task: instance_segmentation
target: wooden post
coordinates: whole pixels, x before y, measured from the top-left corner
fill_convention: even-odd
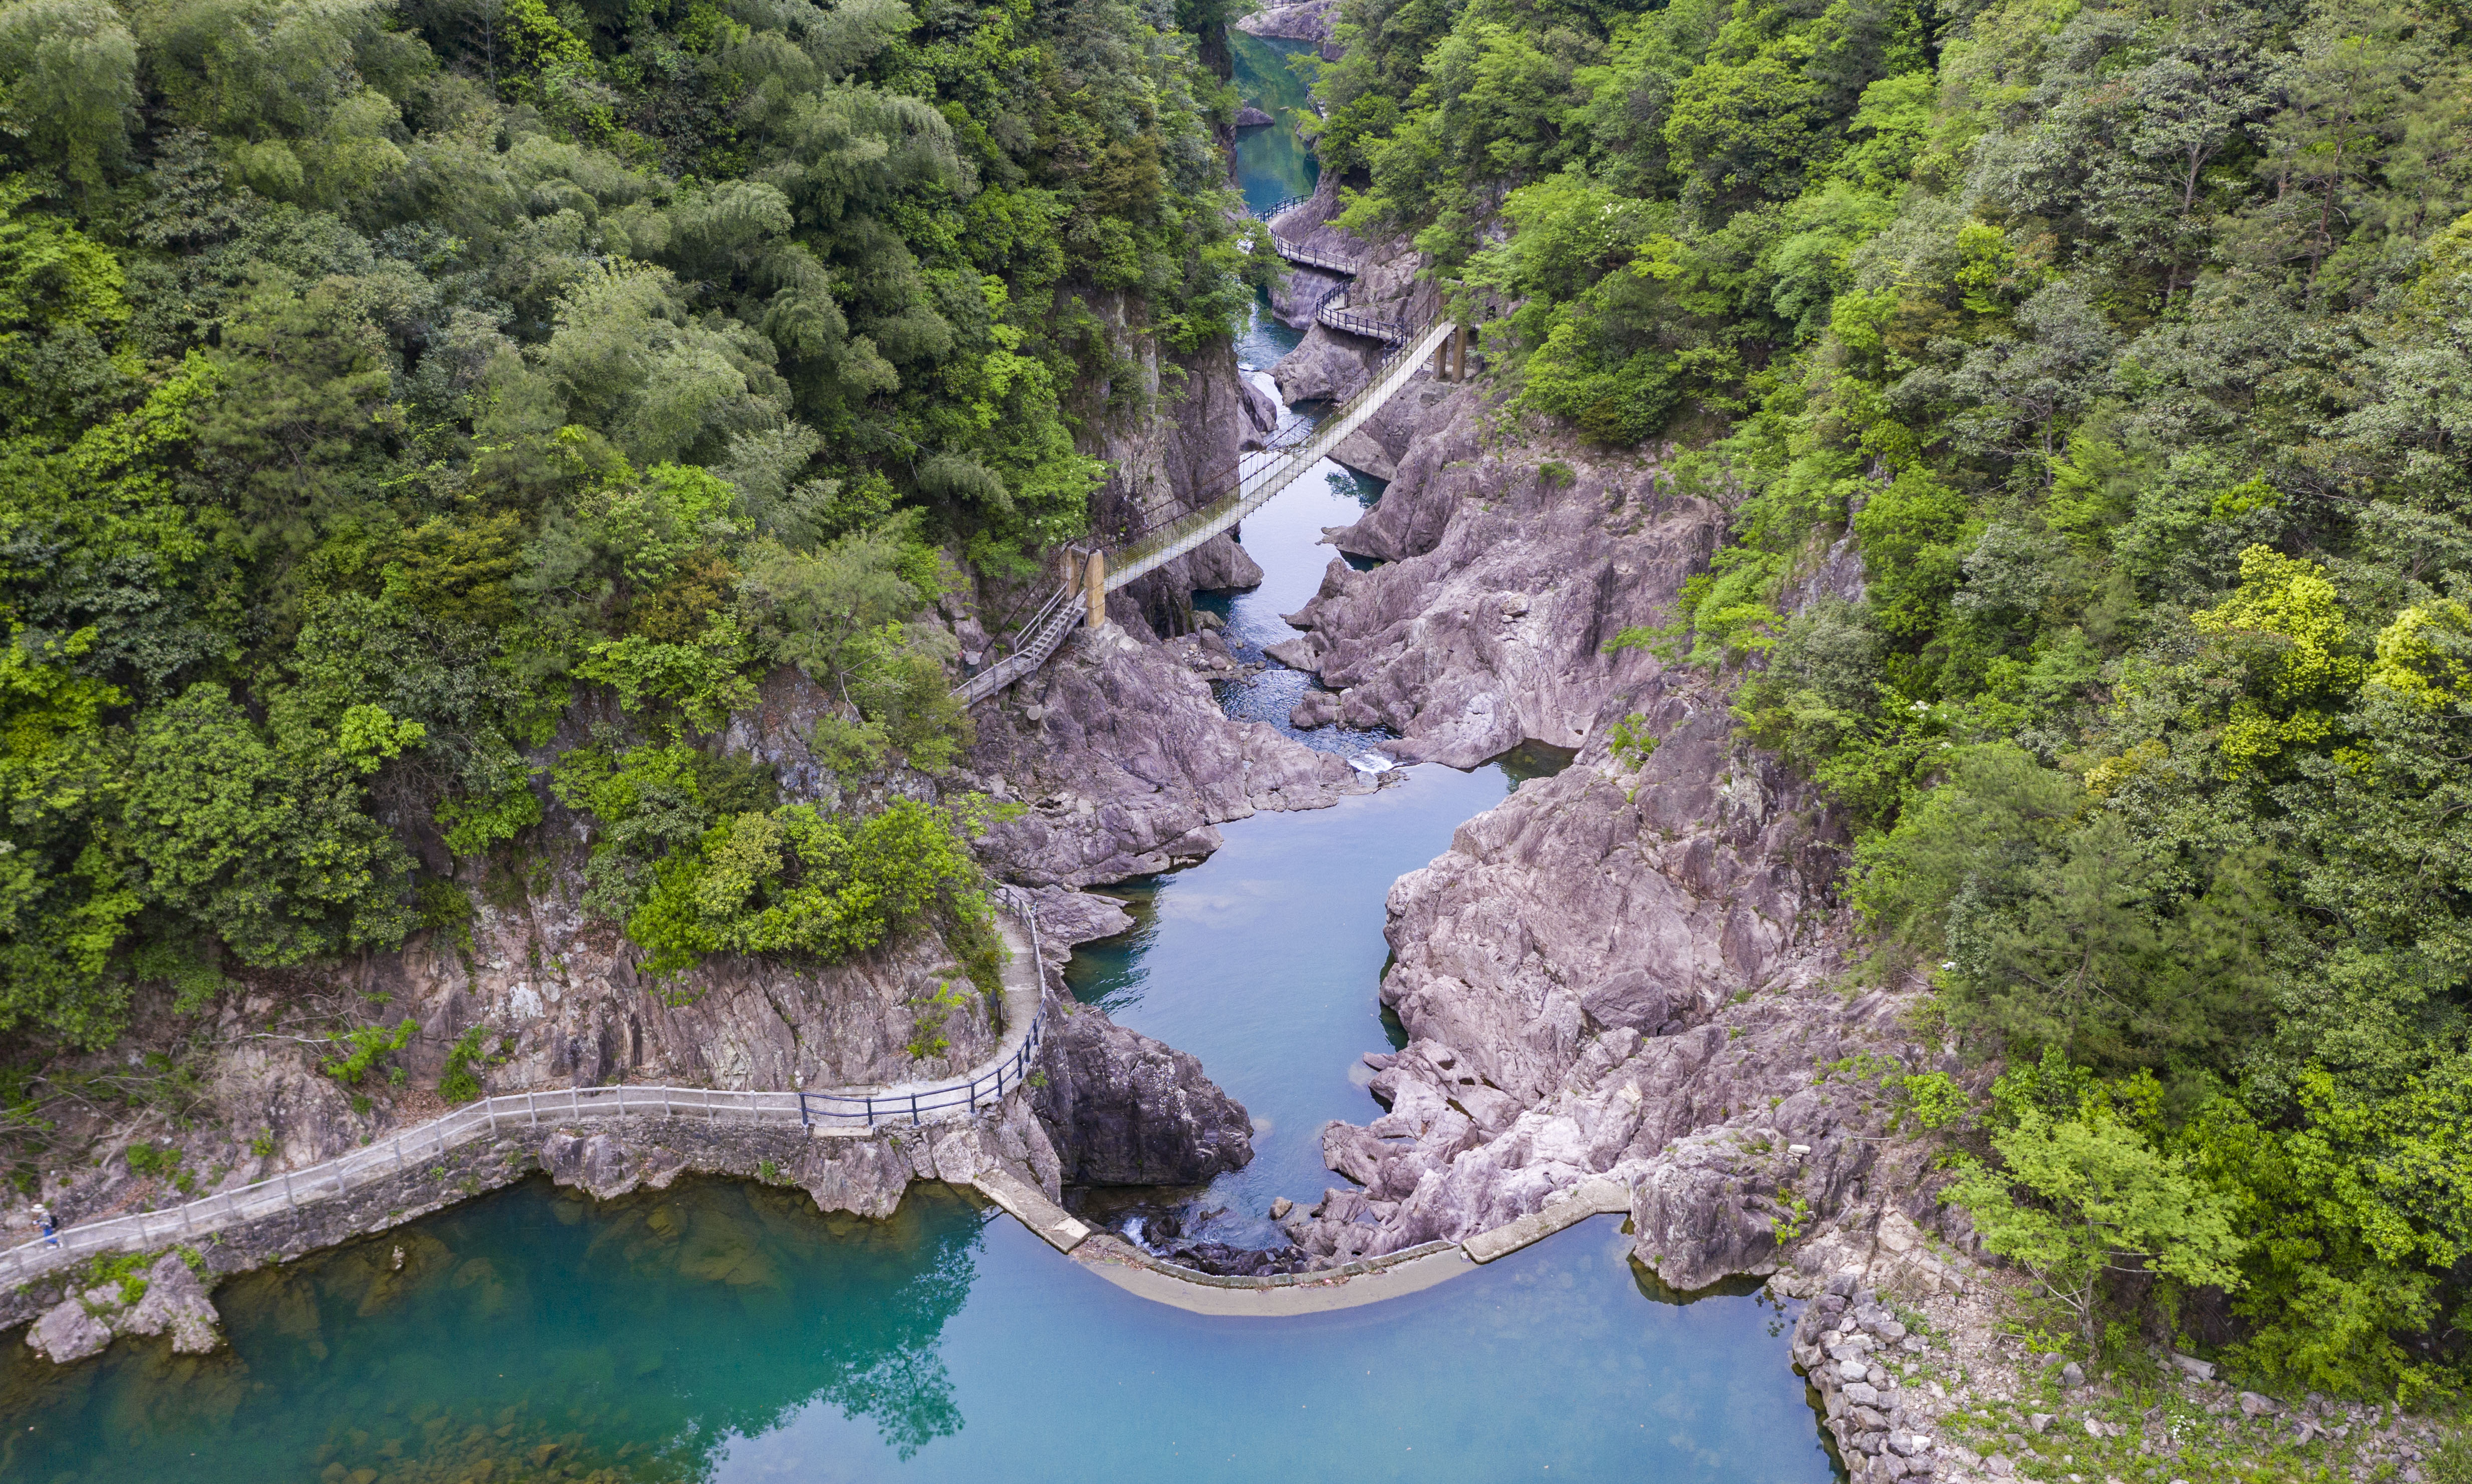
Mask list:
[[[1095,630],[1106,623],[1105,579],[1105,569],[1104,552],[1093,548],[1088,557],[1085,586],[1087,602],[1089,626]]]
[[[1468,378],[1467,354],[1469,337],[1468,326],[1463,321],[1455,325],[1451,344],[1454,363],[1453,380],[1462,382]]]
[[[1449,380],[1449,345],[1446,341],[1437,347],[1434,362],[1433,374],[1437,380]]]
[[[1079,593],[1082,563],[1079,553],[1068,547],[1061,553],[1062,578],[1063,586],[1068,595]]]

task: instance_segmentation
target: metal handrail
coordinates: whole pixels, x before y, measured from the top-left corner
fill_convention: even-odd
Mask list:
[[[1444,321],[1413,332],[1399,331],[1376,364],[1366,387],[1314,428],[1313,436],[1295,448],[1269,450],[1241,460],[1232,490],[1206,505],[1146,530],[1110,557],[1103,586],[1112,592],[1241,520],[1323,457],[1411,379],[1455,326]],[[1081,614],[1077,609],[1065,610],[1054,640],[1030,646],[956,687],[951,694],[964,706],[976,705],[1043,664]],[[1412,350],[1408,342],[1421,335]]]
[[[1361,271],[1361,265],[1350,260],[1316,251],[1272,232],[1270,236],[1275,251],[1286,260],[1311,267],[1352,276]]]
[[[1269,463],[1239,481],[1236,491],[1169,524],[1110,559],[1105,585],[1111,589],[1132,581],[1238,522],[1324,456],[1410,380],[1453,330],[1451,322],[1439,322],[1392,343],[1377,363],[1366,387],[1319,424],[1314,437],[1292,454]]]
[[[1112,592],[1236,523],[1317,462],[1403,385],[1450,326],[1408,324],[1355,312],[1347,307],[1348,284],[1338,283],[1317,299],[1314,320],[1329,328],[1383,342],[1388,347],[1365,388],[1299,443],[1290,443],[1291,422],[1284,420],[1257,454],[1239,456],[1230,490],[1194,512],[1120,536],[1118,552],[1107,561],[1104,588]],[[951,696],[964,707],[975,706],[1043,664],[1080,616],[1069,611],[1052,635],[1043,631],[1008,657],[953,688]],[[1284,258],[1354,276],[1359,266],[1321,254],[1272,232],[1272,242]],[[1264,222],[1310,199],[1292,196],[1250,215]],[[1393,368],[1420,334],[1435,342],[1418,346],[1403,374],[1392,376]],[[1051,611],[1073,595],[1070,587],[1059,586],[1041,612]]]
[[[1059,586],[1039,612],[1046,616],[1044,624],[1031,634],[1029,641],[986,669],[963,682],[950,693],[966,709],[1044,664],[1084,616],[1080,606],[1069,601],[1078,595],[1070,588]]]
[[[1317,303],[1315,314],[1316,321],[1329,327],[1396,345],[1407,339],[1410,332],[1403,323],[1358,313],[1348,308],[1349,285],[1342,284],[1325,293]]]
[[[797,1092],[799,1119],[802,1125],[835,1127],[834,1120],[847,1120],[870,1130],[882,1123],[920,1124],[926,1115],[960,1109],[975,1109],[984,1102],[1000,1102],[1009,1090],[1026,1082],[1043,1035],[1043,1008],[1029,1036],[1011,1057],[963,1084],[931,1088],[911,1091]]]
[[[246,1222],[342,1196],[482,1139],[496,1137],[503,1127],[537,1127],[546,1114],[552,1121],[654,1115],[676,1117],[698,1113],[712,1120],[831,1129],[910,1125],[998,1101],[1027,1081],[1044,1029],[1046,982],[1035,912],[1026,898],[1001,886],[998,894],[1029,925],[1039,1001],[1023,1042],[990,1067],[978,1067],[962,1079],[914,1088],[755,1091],[654,1085],[623,1085],[500,1094],[475,1101],[423,1124],[325,1161],[159,1211],[142,1211],[67,1227],[0,1252],[8,1270],[0,1281],[22,1282],[58,1269],[84,1255],[151,1248],[160,1241],[194,1239]]]
[[[1024,647],[1024,640],[1034,636],[1060,599],[1057,593],[1050,593],[1038,606],[1027,620],[1017,621],[1027,600],[1018,603],[989,630],[992,640],[1002,642],[1001,635],[1009,632],[1014,636],[1007,646],[1008,652],[1017,652]]]

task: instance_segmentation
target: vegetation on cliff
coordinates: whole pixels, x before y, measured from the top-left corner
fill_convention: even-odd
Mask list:
[[[797,664],[843,706],[815,741],[845,772],[950,766],[965,734],[925,611],[956,580],[945,551],[1001,572],[1081,529],[1101,467],[1075,441],[1091,420],[1136,411],[1142,340],[1186,350],[1224,335],[1247,292],[1214,134],[1234,105],[1170,19],[1115,0],[911,5],[880,0],[12,0],[0,10],[0,1050],[110,1044],[149,981],[195,1010],[250,969],[315,964],[469,922],[456,862],[522,851],[554,797],[595,826],[590,903],[676,968],[714,950],[847,954],[927,910],[967,925],[985,916],[954,815],[908,802],[866,821],[778,803],[771,778],[717,756],[708,737],[775,664]],[[606,721],[578,745],[577,701],[597,690]]]
[[[1548,0],[1348,1],[1342,61],[1321,73],[1326,157],[1360,172],[1352,221],[1406,227],[1447,266],[1520,303],[1486,341],[1526,407],[1612,444],[1678,438],[1683,481],[1731,509],[1732,538],[1664,633],[1628,635],[1745,671],[1737,707],[1750,733],[1814,772],[1860,826],[1854,898],[1887,943],[1932,973],[1946,1033],[2016,1067],[1975,1125],[1983,1170],[1961,1186],[1989,1236],[2080,1300],[2088,1330],[2133,1318],[2225,1344],[2251,1374],[2316,1387],[2413,1392],[2461,1384],[2472,1220],[2472,11],[2375,1],[1677,1],[1654,11]],[[1782,612],[1787,586],[1848,539],[1867,573],[1864,598]]]

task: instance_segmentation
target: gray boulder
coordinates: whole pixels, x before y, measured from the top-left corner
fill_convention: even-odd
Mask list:
[[[643,1186],[665,1188],[686,1163],[676,1151],[657,1145],[638,1151],[608,1132],[581,1136],[562,1131],[550,1134],[539,1152],[539,1163],[556,1184],[582,1188],[597,1199],[608,1201]]]
[[[1659,1027],[1676,1014],[1674,996],[1647,973],[1632,971],[1615,975],[1582,997],[1581,1004],[1586,1028],[1595,1033],[1628,1027],[1644,1035],[1655,1035]]]
[[[1267,446],[1272,436],[1277,432],[1282,417],[1282,409],[1271,394],[1255,383],[1249,373],[1240,377],[1239,385],[1244,416],[1244,430],[1240,437],[1240,449],[1259,449]]]
[[[797,1179],[820,1211],[845,1211],[875,1219],[889,1218],[897,1209],[914,1172],[912,1160],[887,1143],[876,1139],[822,1139],[817,1145]]]
[[[1248,1113],[1207,1079],[1197,1058],[1114,1023],[1095,1007],[1080,1006],[1068,1014],[1052,1014],[1039,1064],[1048,1083],[1036,1091],[1034,1108],[1058,1158],[1062,1182],[1082,1185],[1191,1185],[1249,1163],[1252,1155]]]
[[[73,1293],[39,1316],[28,1328],[27,1344],[56,1364],[65,1364],[102,1352],[117,1334],[154,1336],[170,1333],[177,1352],[208,1353],[223,1342],[217,1328],[219,1317],[201,1280],[176,1253],[159,1257],[147,1271],[135,1304],[129,1303],[130,1289],[116,1282]]]
[[[74,1295],[45,1312],[28,1329],[27,1344],[57,1364],[64,1364],[102,1352],[109,1344],[113,1331],[100,1319],[89,1313],[79,1296]]]
[[[1307,691],[1291,711],[1289,723],[1299,730],[1312,730],[1330,725],[1338,720],[1340,709],[1340,698],[1332,692],[1318,689]]]

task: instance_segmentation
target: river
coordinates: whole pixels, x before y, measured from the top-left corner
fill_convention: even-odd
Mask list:
[[[0,1357],[0,1478],[69,1484],[147,1480],[419,1484],[556,1478],[622,1481],[1257,1480],[1273,1475],[1487,1483],[1517,1477],[1709,1484],[1820,1484],[1836,1475],[1786,1352],[1791,1307],[1738,1290],[1677,1303],[1629,1260],[1619,1217],[1601,1217],[1444,1285],[1367,1307],[1272,1321],[1201,1317],[1135,1298],[1056,1254],[1015,1224],[941,1186],[916,1185],[889,1223],[819,1215],[800,1191],[702,1180],[603,1205],[536,1179],[382,1235],[229,1281],[217,1293],[231,1347],[202,1359],[124,1341],[99,1359],[58,1370],[18,1345]],[[1256,1117],[1256,1161],[1205,1190],[1159,1195],[1224,1241],[1272,1245],[1268,1204],[1341,1183],[1319,1163],[1320,1122],[1373,1116],[1360,1054],[1397,1042],[1376,1003],[1389,884],[1447,849],[1452,829],[1559,758],[1510,757],[1465,774],[1426,765],[1331,809],[1257,817],[1224,826],[1225,848],[1198,868],[1113,889],[1135,912],[1134,932],[1075,954],[1070,983],[1123,1021],[1187,1050]],[[1268,575],[1257,590],[1203,596],[1244,654],[1294,633],[1278,618],[1310,597],[1330,556],[1319,531],[1356,518],[1381,489],[1329,464],[1247,520],[1242,539]],[[1262,203],[1310,190],[1312,160],[1281,124],[1244,132],[1238,174]],[[1310,678],[1275,666],[1222,694],[1229,713],[1280,724]],[[1297,46],[1235,38],[1247,97],[1294,108],[1302,90],[1274,60]],[[1238,353],[1258,370],[1295,343],[1260,306]],[[1382,737],[1329,729],[1298,735],[1309,745],[1354,753]]]

